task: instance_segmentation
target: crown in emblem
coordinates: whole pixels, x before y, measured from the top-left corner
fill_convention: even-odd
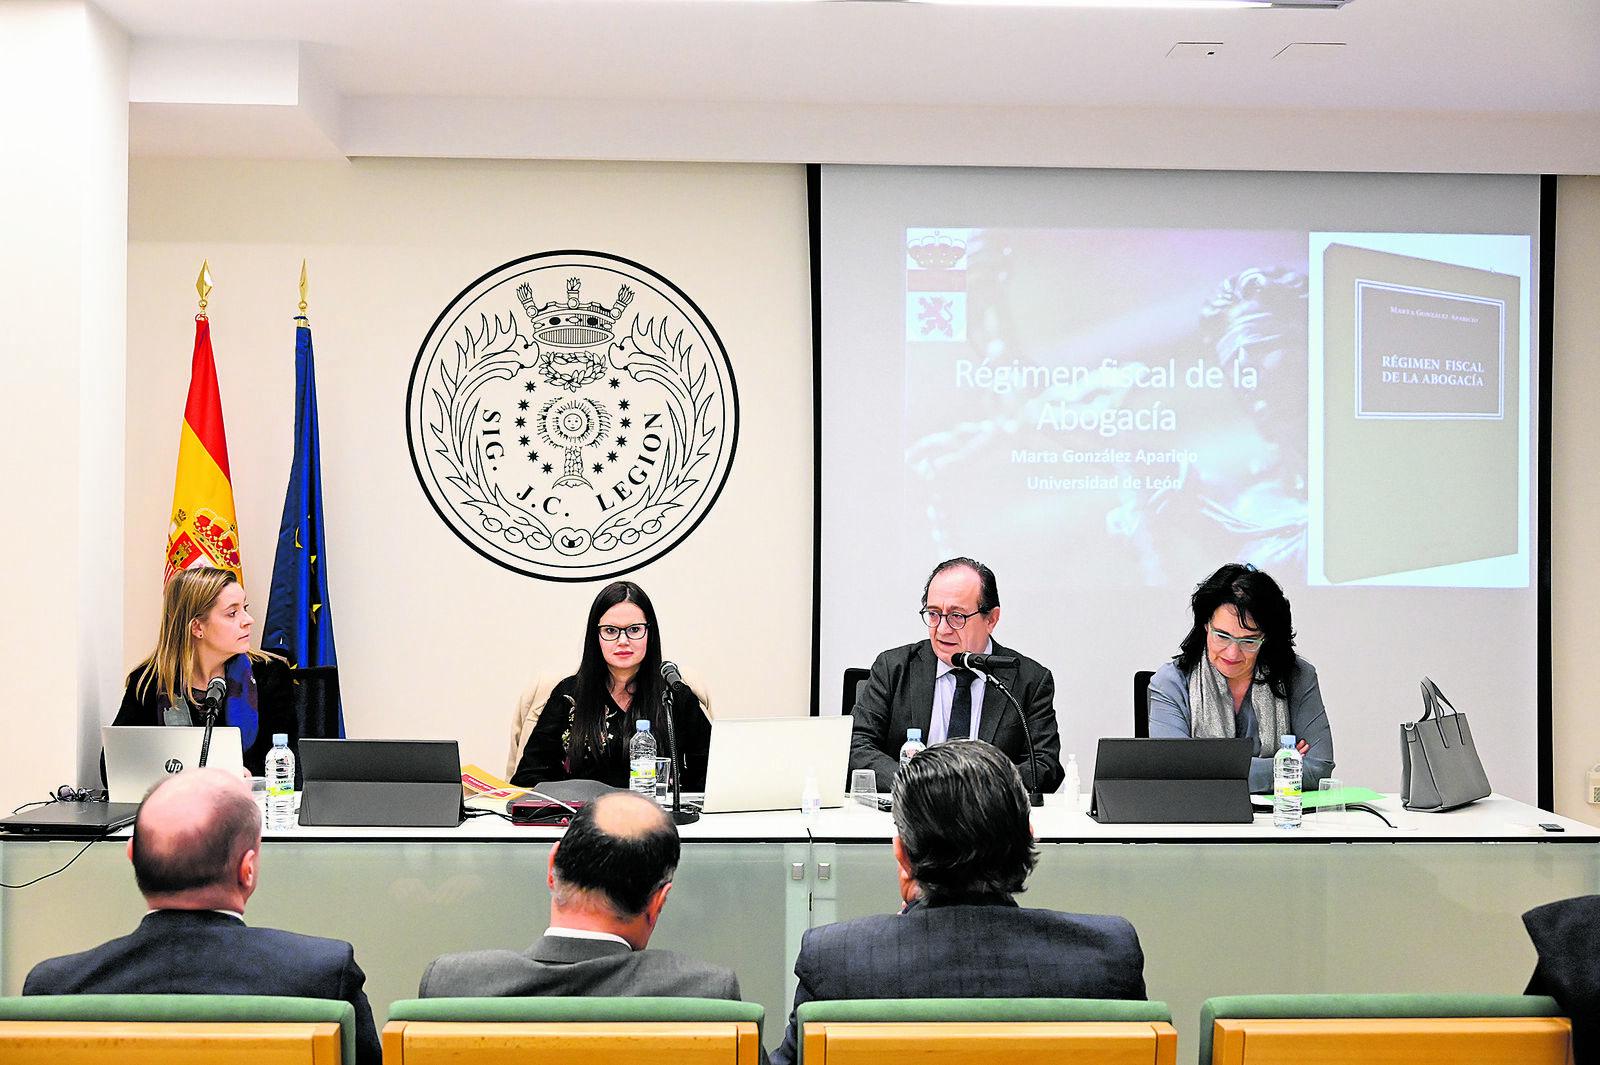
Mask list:
[[[614,304],[609,308],[595,302],[584,303],[581,298],[581,279],[575,277],[567,279],[567,300],[539,304],[535,298],[531,285],[525,282],[517,287],[517,295],[530,321],[535,339],[542,344],[566,348],[583,348],[610,342],[615,324],[633,298],[633,291],[626,285],[620,286]]]
[[[918,266],[924,269],[952,269],[966,253],[965,241],[936,232],[908,242],[907,249],[909,255]]]
[[[201,508],[196,513],[193,524],[196,534],[212,563],[220,568],[239,569],[241,565],[236,529],[209,509]]]

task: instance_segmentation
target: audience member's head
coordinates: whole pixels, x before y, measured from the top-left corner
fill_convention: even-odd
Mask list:
[[[552,924],[610,932],[630,941],[639,950],[646,945],[669,889],[681,851],[676,827],[653,801],[631,792],[609,792],[580,808],[550,858],[549,882],[552,892]]]
[[[128,849],[139,889],[152,908],[223,909],[241,912],[256,885],[262,816],[243,778],[215,767],[183,771],[156,784],[141,803]]]
[[[900,768],[893,786],[893,815],[898,834],[894,845],[905,900],[919,896],[929,904],[946,904],[1007,898],[1021,891],[1037,860],[1029,818],[1030,805],[1016,766],[992,744],[974,739],[960,739],[929,746]]]

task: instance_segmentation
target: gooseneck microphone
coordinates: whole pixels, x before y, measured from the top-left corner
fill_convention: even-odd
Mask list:
[[[951,664],[955,667],[982,671],[992,668],[1017,667],[1018,659],[1013,656],[994,655],[977,653],[958,652],[951,655]]]
[[[215,677],[209,683],[201,704],[206,718],[198,763],[198,767],[205,767],[207,763],[209,748],[217,715],[228,694],[228,686],[225,677]]]
[[[673,708],[673,687],[684,683],[677,666],[670,661],[664,661],[659,669],[663,680],[662,704],[667,726],[667,733],[672,780],[672,807],[670,815],[675,825],[691,824],[699,820],[699,811],[683,810],[681,804],[681,775]]]
[[[964,652],[958,652],[951,655],[951,666],[983,672],[987,684],[991,684],[1004,695],[1017,712],[1024,735],[1027,761],[1026,779],[1031,806],[1043,807],[1043,794],[1038,788],[1037,767],[1031,733],[1025,714],[1009,688],[988,670],[993,668],[1014,667],[1019,663],[1015,656],[988,655]]]

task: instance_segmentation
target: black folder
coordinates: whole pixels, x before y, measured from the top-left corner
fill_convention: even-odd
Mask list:
[[[1247,779],[1255,742],[1245,738],[1219,739],[1157,738],[1101,738],[1097,750],[1090,816],[1102,823],[1251,823],[1253,818]]]
[[[299,748],[304,785],[299,814],[300,825],[320,826],[452,827],[461,823],[463,809],[460,759],[457,740],[312,739],[301,738]]]

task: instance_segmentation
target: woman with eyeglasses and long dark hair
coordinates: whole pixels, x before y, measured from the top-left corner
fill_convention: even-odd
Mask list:
[[[1202,581],[1191,597],[1193,624],[1172,661],[1157,670],[1149,686],[1149,733],[1151,737],[1247,738],[1256,741],[1248,780],[1251,792],[1271,792],[1273,782],[1273,758],[1281,735],[1294,734],[1303,760],[1303,789],[1313,792],[1334,767],[1333,741],[1314,666],[1296,655],[1290,605],[1278,584],[1267,574],[1245,564],[1227,564]]]
[[[511,781],[526,788],[547,781],[590,779],[625,788],[629,777],[628,746],[639,720],[650,719],[660,758],[669,756],[667,725],[662,711],[663,695],[661,636],[654,608],[644,590],[631,581],[616,581],[602,589],[591,604],[579,672],[558,682],[548,695],[529,734]],[[672,709],[685,791],[703,791],[711,724],[698,696],[686,683],[672,686]]]

